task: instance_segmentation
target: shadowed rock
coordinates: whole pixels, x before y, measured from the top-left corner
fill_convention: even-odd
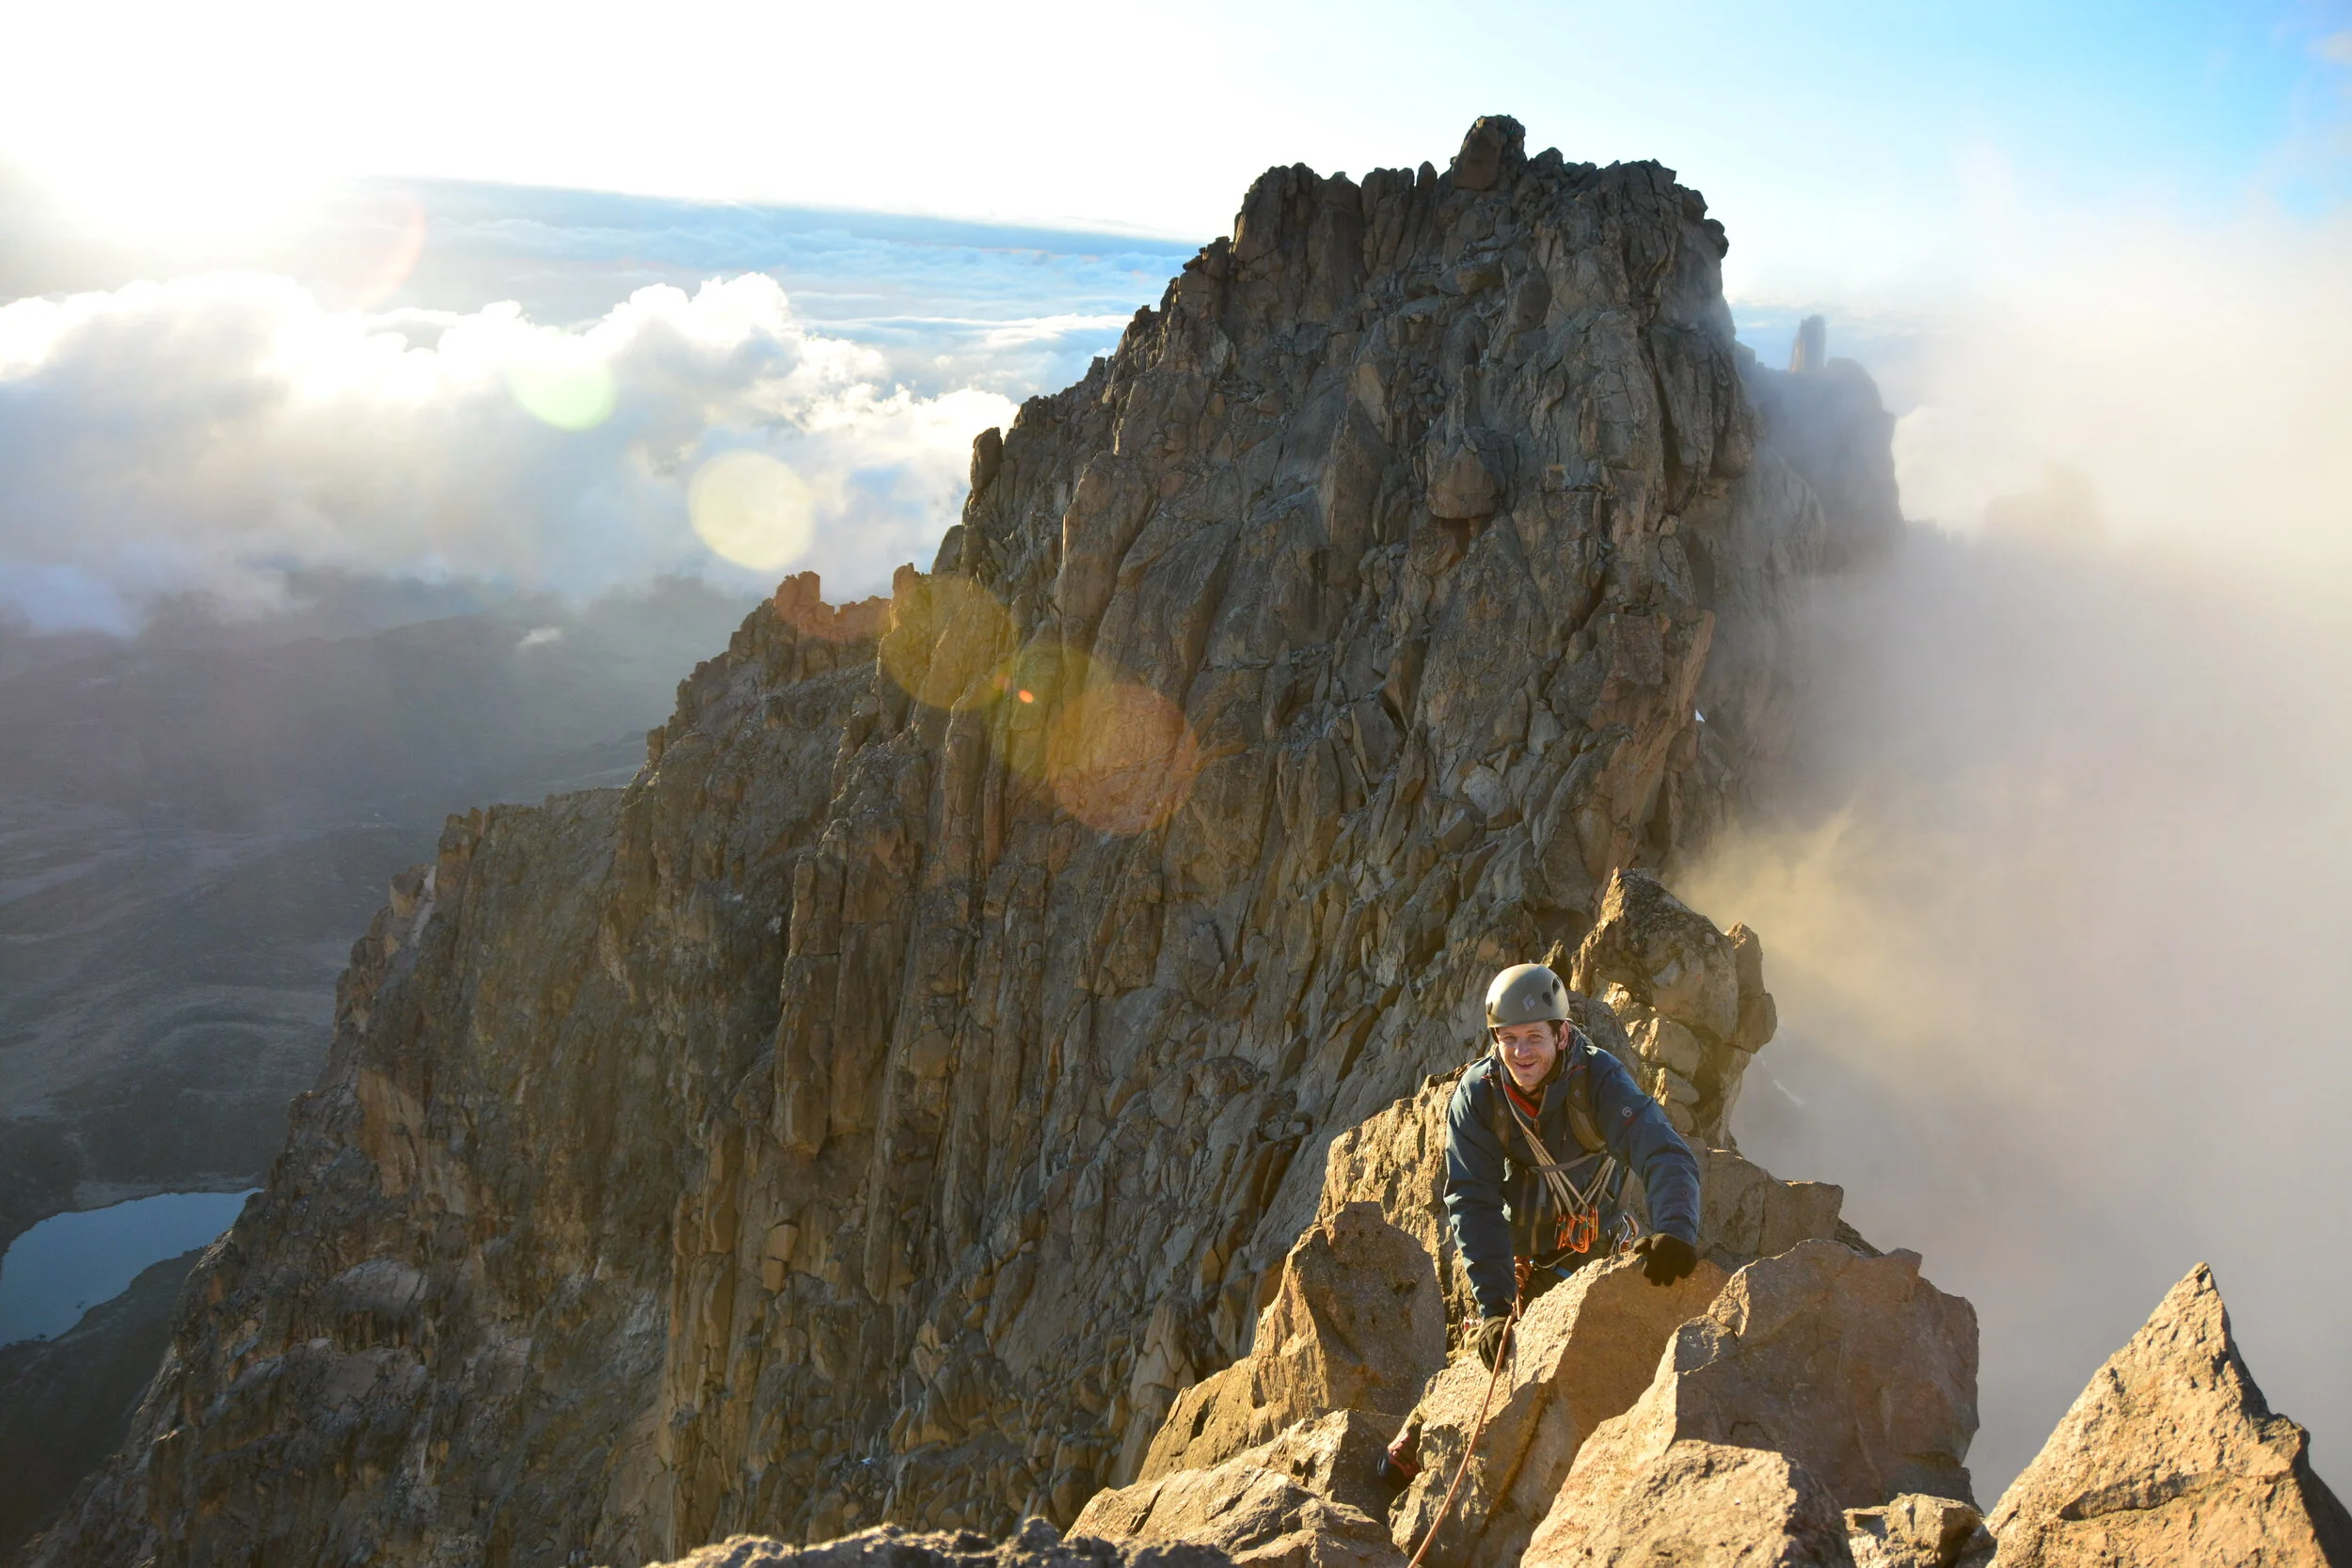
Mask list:
[[[1576,990],[1604,1001],[1622,1022],[1638,1058],[1637,1077],[1667,1109],[1677,1129],[1706,1144],[1728,1145],[1730,1114],[1738,1100],[1747,1062],[1777,1031],[1777,1008],[1763,986],[1761,942],[1745,925],[1723,932],[1677,898],[1649,871],[1621,870],[1610,878],[1595,927],[1577,950],[1569,981]]]
[[[2099,1370],[2034,1459],[2006,1491],[1987,1521],[1998,1543],[1997,1568],[2083,1568],[2118,1562],[2257,1564],[2283,1568],[2352,1563],[2352,1517],[2310,1466],[2306,1430],[2270,1410],[2234,1345],[2228,1315],[2208,1266],[2201,1263],[2169,1291],[2137,1333]]]

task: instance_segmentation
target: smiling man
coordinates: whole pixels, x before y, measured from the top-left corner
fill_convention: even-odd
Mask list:
[[[1475,1343],[1489,1369],[1502,1351],[1515,1300],[1531,1300],[1590,1261],[1629,1243],[1653,1285],[1669,1285],[1691,1273],[1695,1264],[1700,1185],[1696,1161],[1658,1103],[1640,1088],[1627,1069],[1569,1022],[1567,989],[1550,968],[1521,963],[1498,974],[1485,1001],[1492,1051],[1464,1072],[1448,1110],[1446,1205],[1452,1232],[1483,1316]],[[1634,1241],[1634,1222],[1619,1207],[1626,1172],[1640,1175],[1653,1230]]]

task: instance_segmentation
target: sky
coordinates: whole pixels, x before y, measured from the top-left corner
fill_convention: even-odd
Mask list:
[[[1184,4],[855,7],[685,2],[660,13],[611,4],[540,7],[424,0],[399,12],[234,0],[207,8],[145,4],[20,10],[0,90],[0,147],[135,221],[200,222],[266,211],[274,196],[330,174],[430,177],[905,212],[1203,238],[1223,230],[1241,188],[1274,157],[1331,170],[1439,161],[1476,114],[1503,109],[1577,160],[1659,157],[1708,194],[1735,234],[1739,281],[1768,288],[1819,277],[1887,283],[1967,243],[1971,212],[1988,200],[2057,206],[2150,201],[2225,214],[2254,199],[2302,210],[2343,198],[2344,8],[2324,4],[1613,5]]]
[[[581,595],[681,572],[751,591],[789,565],[818,568],[838,594],[872,593],[952,521],[971,434],[1078,375],[1275,160],[1352,170],[1445,159],[1476,114],[1504,109],[1575,159],[1659,158],[1707,195],[1732,236],[1725,289],[1751,345],[1776,360],[1804,312],[1832,317],[1834,348],[1870,366],[1897,414],[1911,512],[1957,528],[2058,467],[2085,474],[2122,528],[2199,538],[2249,471],[2328,438],[2344,383],[2282,427],[2257,394],[2291,353],[2271,324],[2335,291],[2352,233],[2352,6],[2283,0],[2261,6],[1033,6],[1017,11],[692,4],[665,10],[423,4],[399,15],[273,4],[26,8],[0,69],[0,617],[35,630],[136,630],[160,597],[196,592],[238,615],[275,613],[300,570],[488,579]],[[691,513],[693,475],[735,449],[757,449],[767,539]],[[2260,528],[2305,557],[2344,556],[2321,484],[2260,509]],[[2193,413],[2160,402],[2189,342],[2222,394]],[[2042,419],[2050,389],[2100,399],[2106,420]],[[2153,442],[2203,457],[2153,478],[2137,449]],[[2008,372],[2022,350],[2064,365],[2026,385]]]
[[[1035,5],[1023,8],[415,4],[395,11],[231,3],[18,8],[0,64],[0,629],[134,631],[193,594],[231,616],[279,615],[320,573],[595,594],[680,573],[750,592],[813,566],[836,597],[879,591],[954,521],[973,435],[1080,374],[1273,163],[1351,171],[1447,160],[1476,115],[1506,111],[1575,160],[1659,159],[1705,194],[1731,237],[1724,284],[1742,340],[1773,363],[1809,311],[1886,394],[1905,510],[1925,542],[1884,576],[1819,609],[1826,665],[1785,793],[1685,884],[1710,916],[1762,931],[1788,1027],[1742,1114],[1781,1174],[1849,1181],[1865,1232],[1928,1249],[1930,1276],[1978,1298],[1986,1323],[1984,1479],[2006,1480],[2098,1362],[2197,1257],[2213,1257],[2277,1403],[2315,1429],[2322,1473],[2352,1478],[2352,1379],[2324,1308],[2345,1281],[2308,1257],[2349,1176],[2325,1109],[2343,1101],[2352,984],[2331,942],[2352,854],[2335,782],[2352,768],[2352,5],[2292,0],[2243,5]],[[2233,1107],[2275,1117],[2286,1163],[2194,1155],[2198,1076],[2217,1056]]]

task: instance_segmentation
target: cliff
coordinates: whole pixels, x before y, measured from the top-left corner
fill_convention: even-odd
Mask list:
[[[1322,1200],[1332,1141],[1461,1062],[1488,974],[1558,944],[1629,1025],[1614,1037],[1687,1129],[1722,1143],[1741,1062],[1771,1032],[1755,940],[1655,904],[1625,867],[1668,865],[1718,824],[1785,733],[1787,610],[1826,543],[1818,493],[1774,445],[1719,291],[1724,231],[1665,168],[1526,157],[1515,121],[1475,125],[1451,166],[1346,177],[1278,167],[1089,376],[975,442],[970,499],[929,575],[903,568],[889,599],[834,610],[796,578],[690,678],[631,785],[453,818],[436,863],[398,880],[339,987],[332,1058],[255,1203],[199,1268],[128,1443],[33,1556],[48,1563],[642,1563],[747,1528],[818,1540],[875,1521],[1003,1531],[1030,1513],[1067,1526],[1100,1488],[1135,1481],[1177,1394],[1245,1353]],[[1797,1241],[1836,1215],[1727,1156],[1722,1185]]]

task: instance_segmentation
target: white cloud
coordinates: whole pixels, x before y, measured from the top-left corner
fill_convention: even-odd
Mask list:
[[[43,627],[126,625],[155,595],[194,590],[257,610],[278,602],[290,570],[321,569],[432,578],[472,575],[582,596],[679,571],[748,587],[755,577],[711,554],[689,524],[687,483],[717,452],[751,448],[788,467],[809,491],[818,526],[805,560],[838,595],[880,589],[898,562],[927,559],[961,501],[972,436],[1013,413],[1004,395],[965,388],[920,397],[898,386],[881,352],[807,328],[772,279],[752,274],[697,289],[644,288],[578,334],[535,325],[510,304],[471,311],[338,312],[282,277],[223,274],[0,307],[0,604]]]
[[[1917,404],[1897,426],[1897,459],[1907,514],[1973,530],[2000,498],[2046,489],[2052,470],[2077,475],[2122,541],[2159,542],[2197,553],[2342,568],[2352,549],[2352,296],[2344,288],[2344,256],[2352,253],[2352,223],[2256,214],[2224,226],[2104,214],[2097,220],[1994,233],[1968,292],[1925,329],[1915,369]]]

